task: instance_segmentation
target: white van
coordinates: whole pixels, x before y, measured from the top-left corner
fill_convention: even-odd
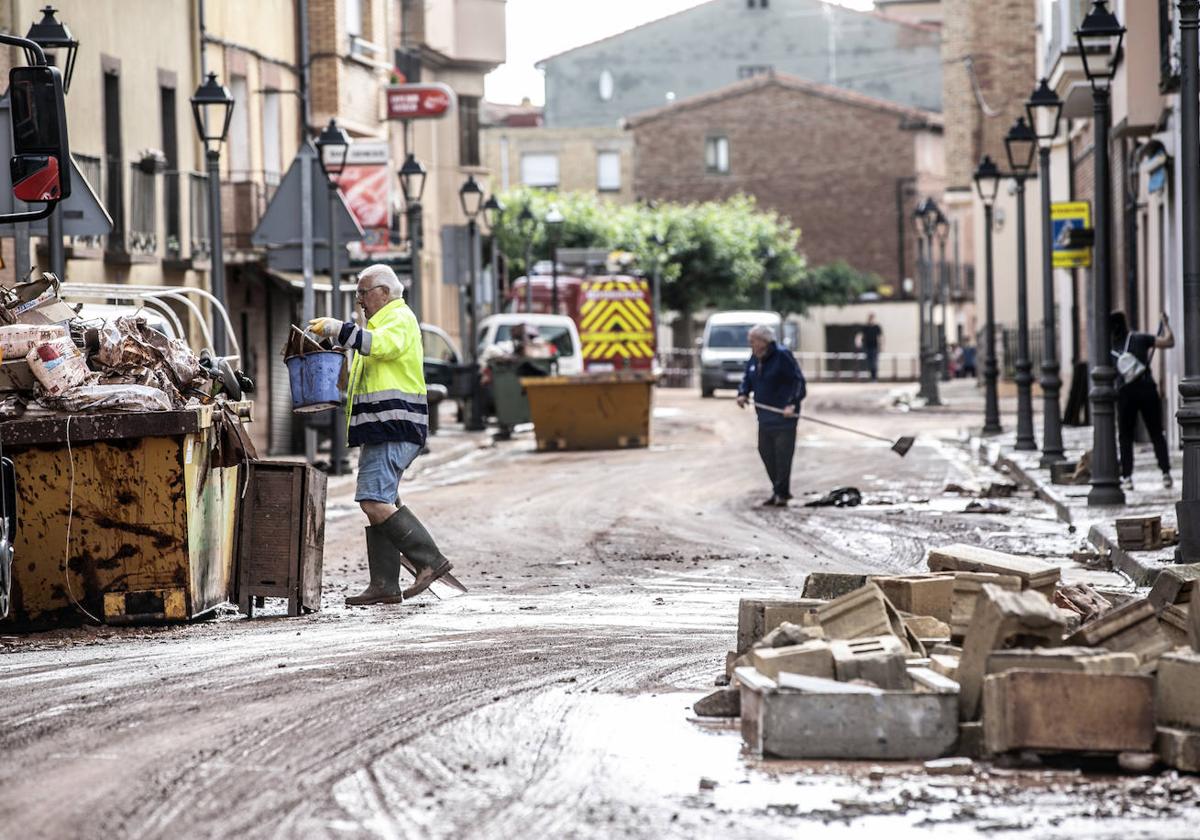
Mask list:
[[[581,344],[576,324],[570,317],[563,315],[531,313],[500,313],[486,317],[480,324],[477,348],[480,355],[488,347],[511,339],[511,327],[523,324],[536,329],[542,339],[556,348],[558,373],[562,375],[579,375],[584,369]]]
[[[748,339],[750,329],[757,324],[764,324],[773,328],[779,333],[781,325],[780,315],[774,312],[746,310],[714,313],[706,322],[700,348],[700,376],[702,397],[712,397],[717,389],[737,389],[743,378],[746,363],[750,355]]]

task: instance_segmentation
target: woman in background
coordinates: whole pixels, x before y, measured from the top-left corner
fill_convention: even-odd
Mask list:
[[[1117,311],[1110,315],[1109,324],[1113,355],[1117,366],[1119,443],[1122,487],[1127,490],[1133,489],[1133,445],[1138,413],[1142,416],[1151,439],[1158,464],[1163,476],[1163,488],[1172,487],[1169,452],[1163,429],[1162,404],[1160,393],[1150,369],[1150,358],[1154,348],[1168,349],[1174,346],[1175,340],[1166,314],[1162,313],[1159,335],[1130,331],[1124,311]],[[1131,356],[1139,365],[1132,365],[1132,361],[1122,361]]]

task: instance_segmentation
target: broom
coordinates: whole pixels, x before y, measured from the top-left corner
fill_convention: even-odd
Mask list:
[[[915,438],[911,436],[903,436],[895,440],[866,432],[807,415],[793,415],[814,423],[875,440],[891,444],[891,449],[903,458],[914,444]],[[784,415],[783,409],[758,402],[753,402],[754,407],[778,414]]]

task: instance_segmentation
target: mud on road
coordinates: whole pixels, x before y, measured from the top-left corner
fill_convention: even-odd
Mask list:
[[[324,610],[306,618],[222,616],[182,628],[89,628],[0,639],[0,837],[635,837],[788,837],[817,829],[820,836],[1081,836],[1194,836],[1196,788],[1170,775],[1124,778],[1072,770],[984,768],[966,777],[928,777],[919,765],[873,766],[763,762],[744,756],[736,729],[693,719],[690,704],[710,689],[734,637],[739,597],[795,594],[810,570],[891,572],[917,569],[929,540],[968,540],[1062,556],[1076,541],[1036,499],[1010,499],[1015,515],[963,514],[963,499],[942,494],[944,485],[996,478],[970,461],[954,435],[973,415],[893,413],[883,389],[849,388],[815,396],[805,408],[888,435],[919,432],[919,444],[902,461],[880,445],[814,426],[801,427],[794,482],[797,499],[848,483],[860,487],[869,504],[853,509],[758,508],[767,491],[754,448],[754,420],[727,399],[701,400],[690,392],[659,391],[652,447],[611,453],[537,454],[528,434],[502,444],[471,449],[403,483],[403,497],[429,524],[472,592],[444,603],[427,596],[399,607],[346,608],[341,600],[365,581],[360,517],[345,486],[329,499]]]

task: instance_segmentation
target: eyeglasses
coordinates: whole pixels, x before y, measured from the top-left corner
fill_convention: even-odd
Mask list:
[[[356,299],[361,300],[365,298],[370,292],[376,289],[383,288],[385,287],[381,285],[379,285],[363,290],[356,290],[355,295]]]

